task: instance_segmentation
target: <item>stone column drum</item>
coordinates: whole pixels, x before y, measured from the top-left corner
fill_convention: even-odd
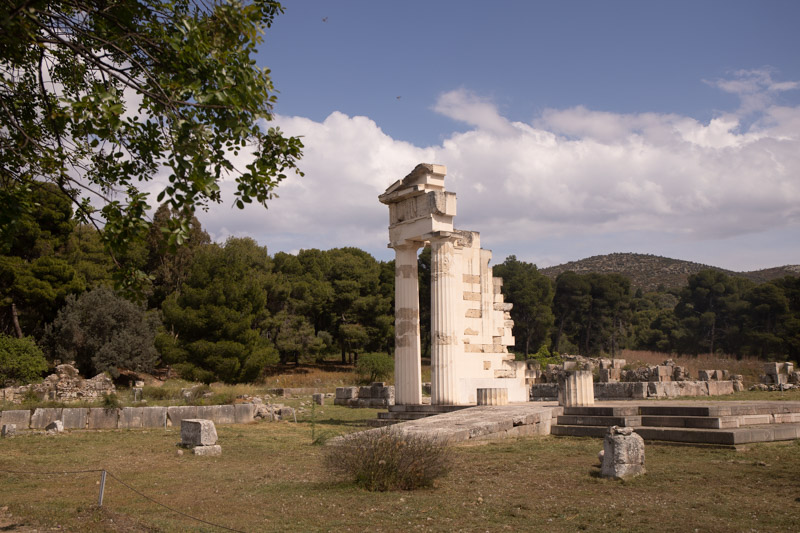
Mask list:
[[[454,257],[454,238],[449,235],[431,238],[431,311],[432,315],[431,390],[431,405],[453,405],[457,403],[457,391],[456,358],[458,350],[458,340],[456,328],[454,307],[459,301],[458,287],[456,283],[453,261]]]
[[[591,371],[571,371],[559,384],[559,405],[569,407],[590,406],[594,405],[594,400],[593,379]]]
[[[395,261],[396,270],[395,279],[395,403],[402,405],[414,405],[422,403],[421,379],[421,361],[418,282],[417,251],[419,244],[408,244],[394,247],[396,256]]]
[[[477,388],[477,404],[480,406],[503,405],[508,405],[508,388]]]

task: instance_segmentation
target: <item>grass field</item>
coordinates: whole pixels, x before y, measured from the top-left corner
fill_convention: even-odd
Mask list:
[[[408,492],[370,493],[331,476],[322,465],[325,447],[312,445],[310,413],[306,412],[297,422],[275,422],[217,427],[222,457],[199,457],[177,453],[178,429],[153,430],[77,431],[55,436],[31,434],[0,440],[0,470],[41,474],[0,474],[0,529],[20,532],[49,528],[71,531],[221,531],[166,509],[123,486],[118,479],[148,497],[187,514],[240,531],[621,531],[796,531],[800,518],[800,442],[760,444],[741,452],[721,449],[647,445],[647,475],[621,483],[598,478],[597,452],[603,447],[599,439],[537,437],[454,449],[452,470],[431,489]],[[315,430],[336,434],[358,430],[365,419],[377,416],[375,410],[326,406],[316,409]],[[106,469],[116,478],[108,478],[103,509],[97,508],[99,473],[63,474],[58,472]]]

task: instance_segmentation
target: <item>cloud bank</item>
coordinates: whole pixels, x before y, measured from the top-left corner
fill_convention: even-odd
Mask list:
[[[587,254],[568,251],[570,242],[594,239],[614,248],[595,252],[640,251],[669,255],[658,248],[658,241],[690,245],[768,232],[800,230],[800,108],[777,104],[780,93],[800,88],[800,82],[775,82],[768,70],[736,72],[730,79],[706,82],[740,97],[741,105],[735,112],[721,113],[706,124],[688,116],[656,113],[620,114],[578,107],[546,110],[526,123],[507,120],[492,102],[462,88],[440,95],[432,110],[469,126],[467,131],[451,134],[439,146],[419,147],[387,136],[375,122],[366,117],[332,113],[321,123],[298,117],[277,117],[277,123],[287,134],[304,136],[303,178],[291,177],[278,188],[279,197],[268,210],[215,208],[200,217],[204,225],[216,240],[231,235],[250,235],[274,251],[316,247],[357,246],[386,259],[393,255],[386,251],[388,210],[377,201],[377,195],[421,161],[447,165],[447,188],[458,193],[457,227],[481,232],[484,245],[495,250],[496,262],[510,253],[542,265],[583,257]]]

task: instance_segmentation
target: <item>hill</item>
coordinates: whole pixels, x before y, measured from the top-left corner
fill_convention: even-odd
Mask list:
[[[646,254],[626,253],[613,253],[591,257],[555,266],[539,269],[542,273],[554,280],[561,272],[572,271],[582,274],[591,273],[618,273],[630,278],[633,288],[641,288],[646,292],[656,290],[660,287],[664,289],[679,288],[685,285],[689,276],[705,269],[717,270],[732,276],[744,277],[760,283],[789,275],[800,276],[800,265],[789,265],[747,272],[737,272],[710,265]]]

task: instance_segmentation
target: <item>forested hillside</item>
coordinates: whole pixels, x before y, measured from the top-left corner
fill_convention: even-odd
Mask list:
[[[168,365],[188,380],[242,382],[257,380],[270,365],[327,360],[350,364],[367,352],[392,353],[394,346],[394,266],[353,247],[271,254],[250,238],[230,238],[224,243],[213,243],[196,219],[192,219],[181,247],[169,247],[169,235],[153,229],[146,240],[134,243],[116,261],[129,270],[142,272],[141,293],[113,291],[112,261],[104,252],[98,230],[75,221],[70,203],[56,187],[42,187],[38,209],[21,216],[0,238],[0,379],[1,385],[33,378],[54,361],[76,361],[84,376],[107,370],[114,377],[122,370],[148,371]],[[634,268],[631,254],[615,254],[605,263],[622,265],[642,279],[659,263],[687,281],[676,288],[642,289],[625,274],[565,271],[552,279],[534,265],[510,257],[495,267],[495,275],[503,277],[505,299],[513,304],[514,332],[520,356],[535,353],[614,354],[625,348],[691,354],[723,352],[772,359],[797,359],[800,355],[800,277],[786,276],[762,283],[711,268],[688,272],[689,263],[653,257]],[[430,249],[423,249],[419,256],[420,316],[423,356],[430,351]],[[162,205],[154,214],[157,229],[177,215]]]
[[[633,289],[640,288],[645,291],[676,289],[686,285],[689,276],[707,269],[715,270],[731,276],[741,277],[757,282],[764,282],[790,275],[800,275],[800,265],[789,265],[748,272],[736,272],[704,264],[647,254],[625,253],[611,253],[587,258],[541,269],[542,273],[554,280],[561,273],[571,271],[581,274],[592,273],[605,274],[618,273],[630,278]]]

